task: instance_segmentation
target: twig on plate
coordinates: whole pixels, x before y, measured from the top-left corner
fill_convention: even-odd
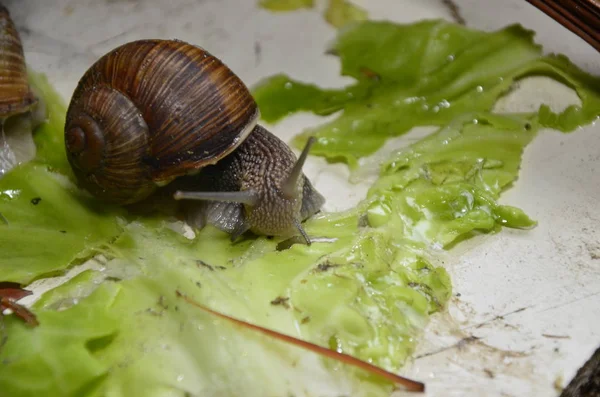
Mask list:
[[[546,334],[542,334],[543,337],[553,339],[570,339],[571,337],[567,335],[560,335]]]
[[[0,317],[3,317],[3,311],[9,309],[18,317],[25,321],[28,324],[32,326],[37,326],[39,323],[35,314],[24,306],[17,303],[17,301],[32,294],[32,292],[21,288],[16,284],[12,283],[0,283]]]
[[[0,297],[0,310],[5,311],[3,310],[9,309],[18,317],[25,321],[28,325],[35,326],[33,327],[40,325],[35,314],[25,307],[8,298]]]
[[[376,374],[388,380],[405,387],[407,391],[418,392],[425,392],[425,386],[423,383],[402,377],[346,354],[331,350],[312,343],[301,340],[272,330],[243,321],[215,311],[197,302],[176,290],[176,295],[194,306],[198,307],[204,311],[221,318],[272,337],[295,345],[328,357],[362,369],[374,374]]]
[[[452,0],[442,0],[442,2],[449,10],[453,18],[458,24],[462,25],[466,25],[466,22],[462,15],[461,16],[460,10],[457,4]]]

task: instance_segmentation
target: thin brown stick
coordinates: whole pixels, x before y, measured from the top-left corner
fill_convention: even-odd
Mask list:
[[[32,294],[32,292],[28,290],[22,289],[19,284],[7,282],[0,282],[0,297],[8,298],[17,301],[23,298]]]
[[[7,309],[9,309],[18,317],[24,321],[29,325],[35,327],[39,325],[36,315],[24,306],[23,306],[8,298],[4,297],[0,297],[0,316],[3,316],[2,312]]]
[[[237,324],[260,332],[261,333],[306,349],[328,357],[360,368],[364,370],[378,375],[397,384],[404,386],[407,391],[418,392],[425,392],[425,386],[423,383],[399,376],[363,361],[349,355],[328,349],[315,344],[298,339],[266,328],[251,324],[246,322],[212,310],[184,295],[180,292],[176,291],[177,296],[181,297],[189,303],[209,313]]]
[[[525,0],[580,37],[597,50],[600,51],[600,0]]]

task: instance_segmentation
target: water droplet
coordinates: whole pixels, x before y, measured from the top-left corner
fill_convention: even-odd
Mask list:
[[[19,190],[5,190],[1,192],[0,193],[1,195],[5,195],[9,197],[10,199],[14,199],[18,197],[20,195],[21,191]]]
[[[433,107],[432,110],[434,113],[440,112],[439,111],[439,105],[438,107],[437,105]]]
[[[479,93],[483,92],[483,87],[480,85],[479,84],[476,88],[476,91]]]
[[[177,376],[177,381],[179,382],[183,381],[184,377],[184,376],[185,375],[181,374]]]
[[[360,120],[354,120],[352,123],[352,129],[355,130],[359,127],[362,121]]]
[[[452,55],[448,55],[447,57],[447,61],[451,62],[454,61],[455,58],[454,55],[450,54]]]
[[[440,107],[443,108],[449,108],[450,106],[450,105],[449,101],[448,101],[444,99],[445,100],[442,100],[439,104]]]
[[[293,84],[292,83],[288,81],[288,82],[285,83],[284,88],[287,89],[291,89],[293,88]]]
[[[404,103],[410,104],[415,103],[422,99],[423,98],[417,97],[409,97],[404,99]]]
[[[429,110],[429,106],[427,104],[423,104],[422,107],[422,109],[426,111]]]

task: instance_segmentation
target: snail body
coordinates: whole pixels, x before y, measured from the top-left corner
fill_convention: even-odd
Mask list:
[[[310,240],[299,224],[319,210],[324,200],[301,171],[312,141],[307,145],[298,159],[285,143],[257,123],[260,117],[259,109],[247,87],[225,64],[202,48],[177,40],[139,40],[117,47],[103,56],[87,70],[78,83],[67,110],[65,126],[65,143],[68,160],[81,186],[99,199],[121,205],[130,205],[141,202],[166,186],[175,187],[174,198],[183,201],[187,222],[200,229],[209,223],[231,234],[233,240],[248,230],[260,235],[289,236],[299,232],[310,245]]]

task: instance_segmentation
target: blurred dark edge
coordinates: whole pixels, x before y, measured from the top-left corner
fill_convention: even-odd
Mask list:
[[[584,40],[598,51],[600,51],[600,0],[525,0],[529,3],[536,7]]]
[[[600,397],[600,346],[592,356],[577,372],[575,376],[566,388],[561,393],[560,397]]]

